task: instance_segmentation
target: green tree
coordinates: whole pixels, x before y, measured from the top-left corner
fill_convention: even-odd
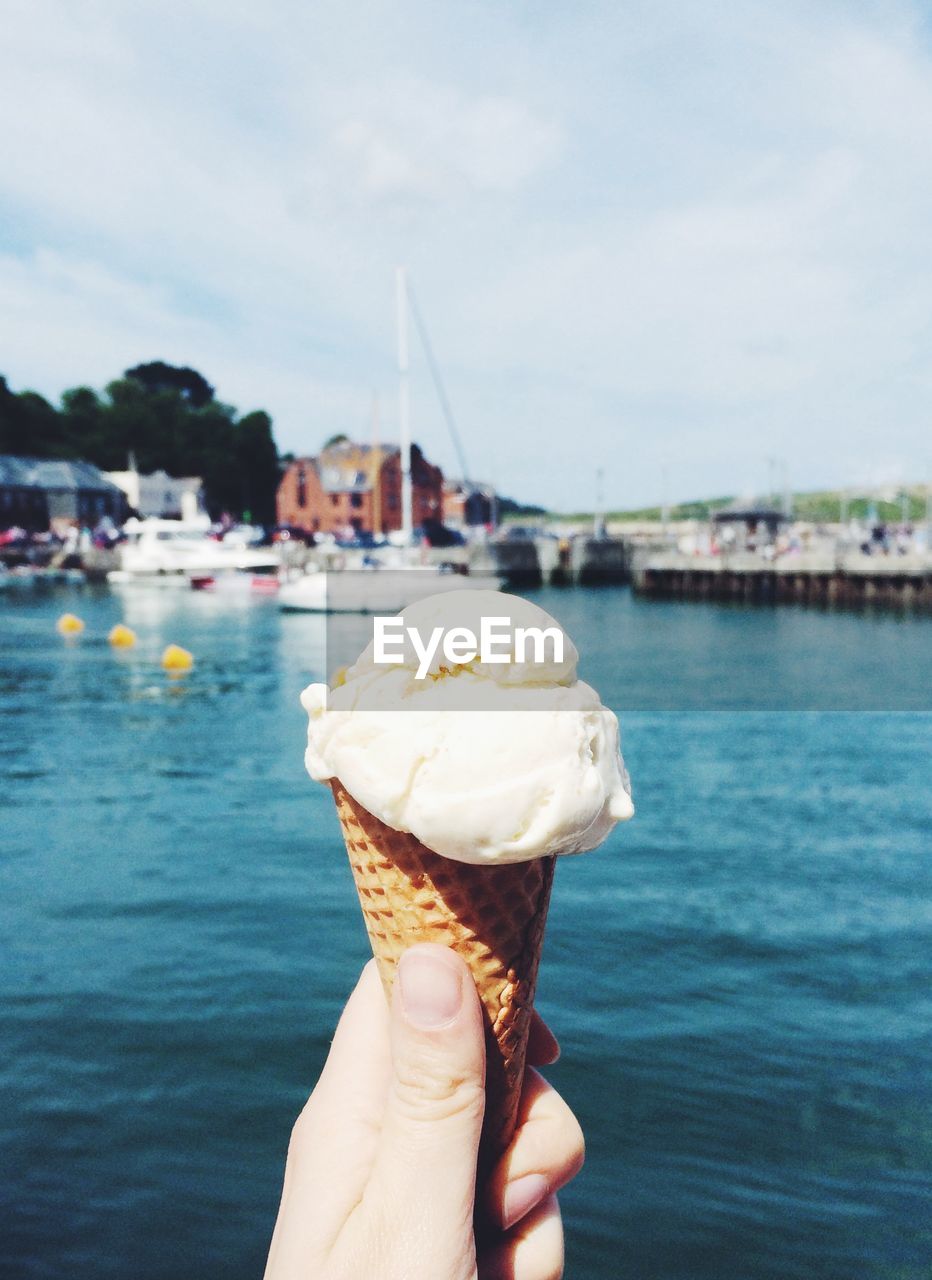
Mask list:
[[[244,509],[249,511],[253,520],[265,524],[273,523],[275,518],[275,499],[279,476],[279,460],[273,436],[271,419],[265,411],[257,410],[245,415],[235,426],[236,452],[243,483]]]
[[[102,430],[99,451],[93,461],[106,469],[125,469],[129,456],[133,452],[139,471],[148,472],[160,465],[159,460],[172,452],[172,443],[165,436],[174,434],[164,413],[159,413],[158,397],[148,394],[140,384],[127,378],[108,383],[102,414]]]
[[[189,404],[194,408],[202,408],[214,398],[214,389],[201,374],[189,367],[174,366],[161,361],[154,361],[135,366],[124,373],[124,378],[136,380],[149,392],[176,392]]]
[[[103,406],[97,393],[89,387],[82,386],[63,392],[60,415],[64,434],[69,442],[72,456],[85,458],[94,461],[103,453],[104,439]]]
[[[269,415],[258,409],[237,420],[236,409],[217,400],[213,388],[198,371],[157,361],[137,366],[107,386],[103,395],[84,385],[65,391],[59,411],[34,392],[14,393],[0,376],[0,452],[43,457],[83,458],[106,470],[125,470],[131,454],[141,472],[163,469],[173,476],[200,475],[203,480],[209,510],[216,516],[225,510],[238,517],[247,511],[256,521],[272,523],[280,467]]]
[[[73,453],[56,410],[45,398],[33,391],[12,393],[4,378],[0,378],[0,452],[29,457],[72,457]]]

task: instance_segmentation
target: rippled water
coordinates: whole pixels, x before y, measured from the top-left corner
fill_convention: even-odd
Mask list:
[[[564,1195],[571,1277],[664,1280],[918,1280],[931,1274],[932,794],[932,620],[634,602],[624,591],[538,592],[580,643],[584,674],[620,713],[639,815],[598,853],[559,866],[538,1001],[564,1044],[552,1077],[580,1114],[590,1145],[586,1172]],[[0,1272],[3,1276],[231,1280],[261,1275],[290,1124],[320,1066],[337,1012],[368,951],[329,796],[303,775],[299,690],[325,666],[321,620],[197,596],[87,591],[0,599],[0,1027]],[[197,668],[181,683],[163,678],[156,657],[170,639],[194,650]],[[139,630],[139,649],[114,656],[104,635],[120,619]],[[62,642],[53,621],[70,607],[89,624],[79,642]]]

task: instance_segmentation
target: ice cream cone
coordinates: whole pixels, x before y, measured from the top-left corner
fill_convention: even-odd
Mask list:
[[[508,1144],[514,1132],[524,1072],[528,1036],[555,861],[554,855],[522,862],[482,866],[462,863],[436,854],[410,835],[388,827],[363,808],[335,778],[331,785],[365,921],[386,994],[390,997],[396,966],[404,949],[418,942],[436,942],[453,948],[469,965],[486,1015],[487,1038],[486,1107],[480,1162],[487,1168]]]

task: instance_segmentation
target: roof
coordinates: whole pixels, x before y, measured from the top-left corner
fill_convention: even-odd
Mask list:
[[[44,490],[71,491],[122,492],[95,465],[83,461],[42,459],[9,455],[0,455],[0,485],[8,487],[31,488]]]
[[[486,482],[460,479],[449,479],[445,478],[443,482],[444,492],[449,494],[461,492],[465,494],[479,493],[486,497],[495,497],[496,493],[494,486]]]
[[[788,522],[789,518],[781,509],[761,500],[750,497],[746,497],[731,502],[713,513],[713,520],[719,522],[738,522],[775,524]]]
[[[347,440],[324,449],[316,460],[322,487],[325,492],[368,492],[373,486],[374,479],[384,462],[400,451],[397,445],[386,445],[356,444]]]
[[[366,493],[372,490],[375,478],[386,463],[399,457],[400,450],[397,444],[360,444],[345,440],[326,447],[315,457],[296,458],[288,468],[313,468],[319,477],[324,493]],[[427,461],[417,443],[411,442],[412,476],[415,484],[423,483],[424,468],[441,475],[440,469]]]

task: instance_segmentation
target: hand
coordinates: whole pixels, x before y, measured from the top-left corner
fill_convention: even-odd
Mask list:
[[[285,1172],[282,1199],[265,1275],[266,1280],[557,1280],[563,1273],[563,1232],[555,1193],[579,1171],[585,1154],[581,1129],[566,1104],[532,1067],[526,1073],[516,1134],[480,1191],[479,1217],[489,1222],[478,1249],[474,1232],[477,1154],[484,1107],[485,1042],[480,1001],[467,967],[453,951],[435,944],[420,944],[402,956],[389,1011],[374,962],[367,965],[341,1017],[324,1070],[293,1131]],[[529,1045],[529,1061],[542,1064],[556,1060],[559,1047],[536,1014]]]

